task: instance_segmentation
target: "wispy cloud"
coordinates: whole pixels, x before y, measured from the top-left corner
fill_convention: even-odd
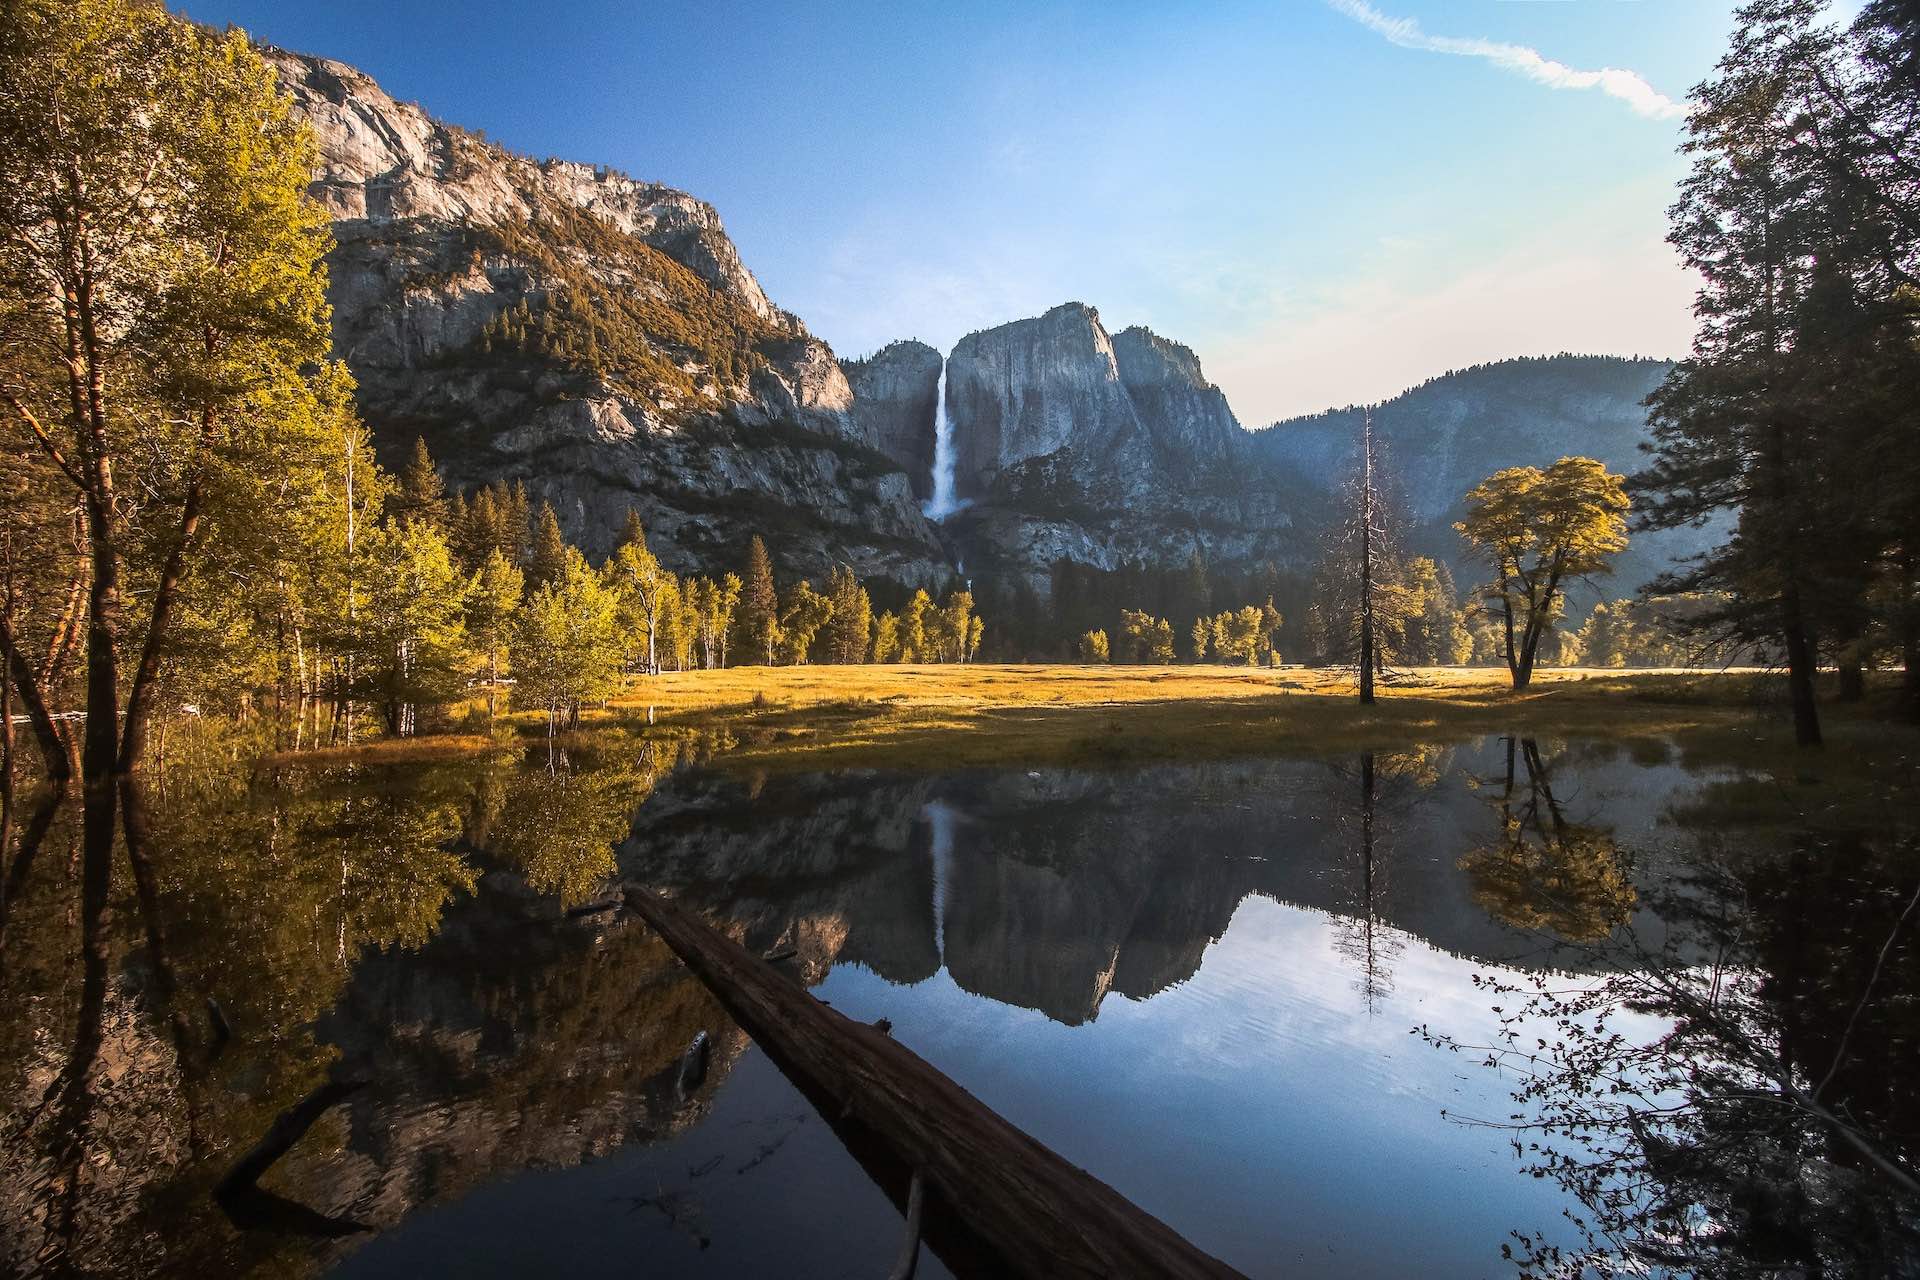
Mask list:
[[[1483,39],[1437,36],[1426,33],[1415,19],[1390,17],[1365,0],[1327,0],[1334,9],[1404,48],[1483,59],[1542,84],[1558,89],[1597,90],[1627,104],[1636,114],[1653,119],[1671,119],[1685,116],[1688,106],[1657,91],[1637,72],[1614,68],[1582,70],[1548,58],[1532,47]]]

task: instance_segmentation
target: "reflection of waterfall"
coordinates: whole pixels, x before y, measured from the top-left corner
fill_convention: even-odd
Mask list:
[[[943,520],[970,505],[957,498],[955,489],[956,451],[947,406],[947,370],[943,360],[938,382],[935,427],[935,448],[932,478],[932,496],[923,506],[923,513],[929,520]]]
[[[939,801],[931,801],[922,808],[922,815],[929,824],[931,840],[932,882],[932,902],[936,950],[943,968],[945,963],[945,931],[956,818],[955,812]]]

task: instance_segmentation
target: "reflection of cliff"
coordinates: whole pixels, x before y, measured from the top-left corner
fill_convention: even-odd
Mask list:
[[[486,892],[452,912],[437,938],[417,955],[370,957],[360,965],[342,1001],[319,1024],[322,1038],[338,1046],[347,1072],[373,1079],[376,1086],[347,1105],[347,1137],[341,1149],[288,1162],[289,1180],[305,1201],[377,1226],[391,1225],[425,1204],[448,1200],[506,1170],[573,1165],[631,1143],[675,1133],[705,1113],[706,1100],[747,1042],[699,984],[643,926],[617,918],[602,924],[531,917],[518,899]],[[674,1068],[695,1034],[704,1029],[717,1039],[706,1085],[687,1099],[677,1093]]]
[[[622,875],[674,891],[740,927],[747,946],[765,951],[788,944],[798,949],[802,973],[816,981],[836,961],[858,962],[891,981],[911,984],[934,974],[939,966],[933,919],[933,875],[927,835],[918,818],[931,784],[924,779],[883,781],[870,774],[774,778],[754,787],[726,775],[684,774],[661,787],[638,816],[633,837],[619,851]]]
[[[1364,787],[1361,765],[1277,760],[1145,768],[1123,776],[1065,771],[966,774],[939,780],[869,773],[823,777],[776,777],[757,784],[703,772],[668,779],[642,810],[622,855],[622,874],[673,890],[737,925],[752,947],[797,946],[804,977],[813,982],[835,963],[856,962],[895,982],[921,981],[943,964],[936,932],[936,880],[943,884],[944,964],[957,984],[982,996],[1038,1010],[1070,1026],[1092,1020],[1110,991],[1141,1000],[1191,977],[1250,893],[1326,912],[1358,925],[1360,982],[1371,996],[1386,990],[1391,934],[1414,933],[1441,949],[1491,962],[1577,964],[1577,957],[1546,952],[1485,910],[1455,865],[1461,853],[1486,837],[1489,814],[1465,782],[1467,762],[1432,754],[1377,756],[1373,790]],[[951,823],[951,849],[935,869],[929,803]],[[1643,820],[1658,810],[1658,794],[1634,794]]]

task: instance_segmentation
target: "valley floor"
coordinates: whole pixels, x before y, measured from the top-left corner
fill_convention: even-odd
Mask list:
[[[1283,667],[969,664],[741,667],[636,677],[623,694],[558,743],[612,734],[685,741],[717,768],[758,772],[859,768],[918,771],[978,767],[1092,767],[1253,757],[1395,752],[1488,736],[1612,742],[1651,761],[1681,752],[1689,766],[1733,768],[1751,778],[1729,822],[1855,821],[1920,806],[1920,728],[1899,723],[1892,708],[1898,673],[1876,676],[1861,704],[1823,703],[1826,750],[1801,752],[1792,746],[1783,675],[1762,671],[1552,669],[1538,674],[1527,692],[1514,693],[1504,668],[1436,668],[1397,671],[1382,683],[1375,706],[1359,706],[1352,671]],[[496,734],[484,733],[484,711],[470,707],[467,731],[270,757],[276,765],[323,765],[348,760],[396,762],[502,750],[513,740],[540,742],[546,723],[539,713],[503,714]]]
[[[940,767],[1020,763],[1101,764],[1157,758],[1217,758],[1241,754],[1390,749],[1409,741],[1497,733],[1674,740],[1738,756],[1790,757],[1781,678],[1766,672],[1555,670],[1539,673],[1527,692],[1514,694],[1504,669],[1435,668],[1397,672],[1384,683],[1374,707],[1360,707],[1351,671],[1213,666],[972,665],[735,667],[641,678],[614,706],[621,718],[644,714],[649,723],[692,725],[726,733],[729,762],[757,767]],[[1920,732],[1888,724],[1884,706],[1872,700],[1859,707],[1827,707],[1834,756],[1851,757],[1857,747],[1920,746]]]

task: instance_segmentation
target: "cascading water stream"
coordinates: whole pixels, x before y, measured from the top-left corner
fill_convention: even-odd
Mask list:
[[[957,498],[955,489],[956,453],[946,400],[947,370],[943,360],[938,382],[935,427],[935,447],[932,478],[932,496],[923,506],[923,513],[929,520],[942,521],[966,507],[968,503]]]

